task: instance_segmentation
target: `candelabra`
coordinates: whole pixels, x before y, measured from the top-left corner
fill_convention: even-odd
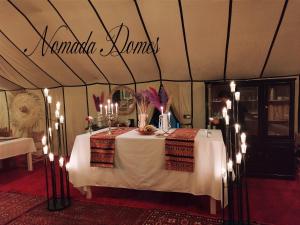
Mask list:
[[[250,216],[247,184],[246,175],[246,147],[247,149],[246,140],[246,134],[242,132],[242,128],[239,122],[239,114],[238,110],[240,98],[240,92],[235,92],[236,85],[233,80],[230,84],[231,98],[226,101],[226,107],[223,108],[222,112],[225,122],[225,132],[226,156],[227,164],[226,169],[223,167],[222,175],[223,211],[222,215],[223,219],[223,224],[250,224]],[[226,188],[228,199],[228,216],[225,220],[224,209],[224,200],[225,190]],[[246,208],[246,222],[244,219],[244,208]]]
[[[45,178],[47,197],[47,206],[48,210],[52,211],[56,211],[61,210],[71,205],[70,197],[69,176],[68,171],[69,163],[66,162],[69,157],[66,145],[65,133],[64,118],[60,113],[60,102],[56,102],[55,121],[51,116],[51,110],[52,98],[49,94],[49,89],[44,89],[45,104],[46,120],[46,135],[43,136],[42,140],[43,148],[43,152],[45,156],[44,162],[45,170]],[[54,146],[54,140],[52,130],[53,123],[57,134],[56,142],[57,146]],[[54,155],[55,150],[57,150],[58,156],[59,156],[57,161]],[[59,169],[57,171],[57,164],[59,165]],[[50,174],[50,177],[47,175]]]
[[[106,121],[109,131],[108,129],[108,135],[110,135],[112,134],[111,129],[112,131],[111,124],[112,126],[112,121],[116,121],[118,118],[118,103],[112,104],[109,98],[107,101],[107,105],[104,106],[105,110],[105,114],[103,114],[103,106],[104,105],[100,104],[100,115],[101,121],[104,120]]]

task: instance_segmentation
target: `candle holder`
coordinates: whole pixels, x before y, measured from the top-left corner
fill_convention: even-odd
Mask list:
[[[168,113],[164,113],[159,116],[159,128],[162,133],[161,135],[165,135],[169,134],[169,132],[171,128],[170,113],[166,114]]]
[[[228,216],[227,219],[222,211],[223,224],[237,225],[250,224],[250,215],[249,200],[246,176],[246,134],[240,131],[243,129],[239,123],[239,116],[238,107],[240,99],[240,92],[236,92],[236,85],[233,80],[230,84],[230,88],[232,95],[232,100],[228,99],[226,103],[226,108],[223,108],[222,112],[225,122],[225,135],[226,153],[227,167],[222,170],[222,197],[223,203],[225,193],[228,197]],[[244,218],[244,212],[246,208],[246,221]],[[223,205],[223,212],[224,210],[224,203]]]
[[[102,119],[101,121],[105,120],[109,130],[108,131],[108,135],[111,135],[112,133],[112,129],[111,124],[112,126],[112,121],[117,121],[118,119],[118,103],[112,104],[109,98],[107,101],[107,105],[104,106],[105,110],[105,114],[103,114],[102,103],[100,106],[100,118]]]
[[[108,127],[108,135],[111,135],[112,134],[111,130],[112,132],[112,126],[111,128],[112,122],[112,121],[116,121],[118,118],[118,114],[113,114],[110,112],[108,112],[104,117],[105,121],[106,120]]]
[[[71,202],[69,182],[69,175],[67,169],[68,165],[67,161],[69,157],[67,149],[65,134],[64,117],[59,115],[60,107],[60,103],[58,102],[56,103],[55,120],[51,118],[51,110],[52,98],[47,94],[49,93],[48,89],[44,89],[45,104],[46,120],[46,133],[42,139],[44,157],[45,177],[47,200],[47,209],[50,211],[55,211],[62,210],[70,206]],[[54,145],[54,140],[53,136],[52,127],[54,127],[57,135],[56,142],[56,148]],[[55,149],[58,154],[58,158],[54,155],[55,153]]]

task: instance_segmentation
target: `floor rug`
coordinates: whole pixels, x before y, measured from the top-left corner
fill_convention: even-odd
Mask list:
[[[11,221],[22,215],[31,209],[35,207],[45,201],[45,199],[41,197],[38,197],[34,196],[15,193],[0,192],[0,224],[6,224]]]

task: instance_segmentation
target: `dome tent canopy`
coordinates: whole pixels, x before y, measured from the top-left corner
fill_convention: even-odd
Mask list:
[[[198,81],[230,79],[244,79],[280,76],[297,75],[300,71],[299,57],[300,47],[300,2],[295,0],[289,1],[280,0],[276,1],[253,1],[249,0],[237,1],[193,1],[189,0],[175,1],[129,1],[125,0],[107,1],[94,0],[88,1],[28,1],[10,0],[0,2],[1,27],[0,48],[0,89],[6,90],[29,89],[64,86],[78,86],[90,84],[131,84],[152,81],[168,80],[177,81]],[[85,51],[79,51],[77,47],[85,43]],[[115,41],[116,48],[112,48]]]

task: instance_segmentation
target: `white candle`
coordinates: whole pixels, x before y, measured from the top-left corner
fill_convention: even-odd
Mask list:
[[[45,155],[48,154],[48,146],[46,145],[44,146],[43,147],[43,152]]]
[[[111,111],[112,115],[114,110],[113,109],[114,106],[112,102],[111,104]]]
[[[69,162],[65,164],[67,165],[65,166],[67,171],[69,171],[70,167],[70,163]]]
[[[238,101],[240,100],[240,92],[235,92],[235,100]]]
[[[222,168],[221,171],[221,175],[223,179],[224,184],[225,183],[227,178],[227,173],[225,168]]]
[[[235,126],[235,132],[238,133],[240,129],[240,125],[236,123],[234,126]]]
[[[226,115],[225,119],[226,125],[229,125],[229,115]]]
[[[161,108],[161,115],[163,115],[163,106],[159,107]]]
[[[243,132],[241,135],[241,141],[244,145],[246,141],[246,134]]]
[[[235,92],[236,85],[234,81],[231,81],[230,84],[230,88],[232,93]]]
[[[168,119],[170,123],[171,117],[171,112],[168,112]]]
[[[107,105],[105,105],[105,113],[107,116],[107,112],[108,110]]]
[[[60,123],[63,124],[64,122],[64,116],[61,115],[60,118]]]
[[[231,159],[230,158],[227,164],[227,168],[229,172],[232,172],[233,168],[233,163]]]
[[[56,103],[56,110],[59,111],[60,109],[60,107],[61,105],[59,101]]]
[[[52,131],[51,127],[48,128],[49,134],[50,138],[52,135]]]
[[[232,104],[231,100],[228,99],[226,102],[227,109],[231,109],[232,108]]]
[[[58,130],[59,124],[57,121],[55,124],[55,129]]]
[[[44,90],[44,96],[47,97],[48,97],[49,91],[46,87]]]
[[[60,157],[59,162],[60,167],[63,167],[64,162],[64,158],[62,157]]]
[[[237,164],[241,164],[242,155],[239,151],[236,155],[236,162]]]
[[[52,102],[52,98],[53,97],[49,96],[47,98],[48,103],[51,104]]]
[[[226,118],[227,112],[227,108],[225,106],[222,110],[223,119],[224,118]]]
[[[108,110],[108,114],[110,111],[110,99],[107,100]]]
[[[102,109],[103,105],[101,103],[100,105],[100,114],[102,114]]]
[[[54,154],[53,153],[49,153],[49,159],[51,162],[54,161]]]
[[[118,114],[118,103],[115,103],[116,110],[116,114]]]
[[[59,116],[59,111],[57,109],[55,112],[55,117],[58,118],[59,118],[60,114]]]
[[[244,154],[246,154],[247,146],[244,142],[242,145],[241,143],[241,152]]]
[[[42,137],[42,145],[46,145],[47,141],[47,139],[45,135]]]

